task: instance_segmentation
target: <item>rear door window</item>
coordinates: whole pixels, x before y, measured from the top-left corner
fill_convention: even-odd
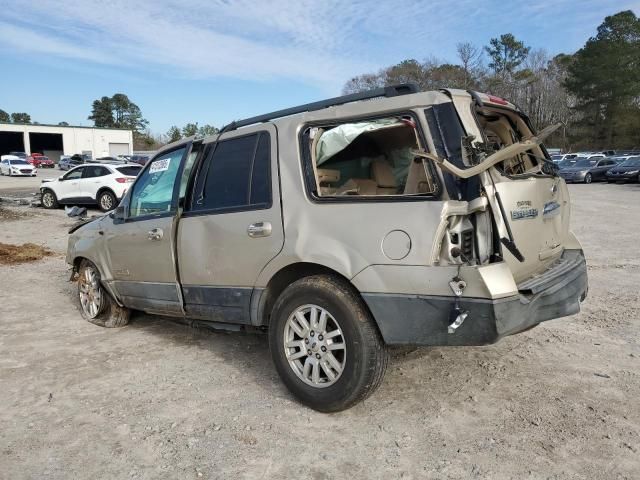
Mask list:
[[[92,178],[104,176],[109,175],[111,172],[107,168],[100,166],[87,166],[83,168],[83,173],[82,178],[86,179],[87,178]]]
[[[197,211],[251,209],[269,208],[271,204],[270,149],[269,134],[265,132],[261,132],[254,134],[221,141],[209,154],[202,166],[200,175],[201,179],[198,184],[192,203],[192,210]]]

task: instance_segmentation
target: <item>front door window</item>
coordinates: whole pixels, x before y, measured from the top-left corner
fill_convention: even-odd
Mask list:
[[[174,208],[173,199],[174,187],[180,164],[185,152],[185,146],[160,156],[152,161],[148,168],[143,171],[133,187],[130,204],[129,218],[160,214],[171,212]]]

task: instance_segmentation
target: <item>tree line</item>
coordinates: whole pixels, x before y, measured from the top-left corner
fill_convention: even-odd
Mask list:
[[[446,63],[432,57],[420,62],[414,59],[408,59],[374,73],[366,73],[350,79],[344,86],[343,93],[347,94],[387,85],[410,82],[416,83],[422,89],[456,88],[478,90],[508,99],[522,108],[529,116],[537,130],[559,121],[563,126],[546,144],[569,150],[617,148],[621,149],[640,148],[640,19],[631,11],[624,11],[606,17],[593,36],[576,53],[551,56],[545,49],[533,49],[509,33],[490,39],[487,45],[482,47],[466,42],[457,44],[457,63]]]
[[[30,114],[23,112],[15,112],[10,114],[4,110],[0,109],[0,123],[30,124],[38,125],[40,123],[32,121]],[[58,123],[58,125],[67,127],[68,123],[63,121]]]

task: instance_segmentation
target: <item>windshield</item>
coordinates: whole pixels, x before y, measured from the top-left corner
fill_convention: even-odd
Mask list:
[[[597,159],[592,160],[584,158],[582,159],[577,159],[576,163],[572,166],[575,167],[590,167],[596,165],[597,161]]]
[[[26,161],[22,160],[10,160],[10,164],[13,165],[29,165]]]
[[[558,165],[560,168],[564,168],[569,167],[575,164],[576,161],[572,159],[566,159],[558,163]]]
[[[552,154],[551,159],[555,161],[557,160],[561,160],[563,156],[561,155],[553,155]]]
[[[640,167],[640,157],[632,157],[620,164],[620,166],[631,167]]]

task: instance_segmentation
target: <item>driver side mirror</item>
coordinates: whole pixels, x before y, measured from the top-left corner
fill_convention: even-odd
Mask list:
[[[125,220],[126,214],[125,206],[123,205],[119,205],[111,214],[111,215],[114,220],[118,220],[121,221]]]

